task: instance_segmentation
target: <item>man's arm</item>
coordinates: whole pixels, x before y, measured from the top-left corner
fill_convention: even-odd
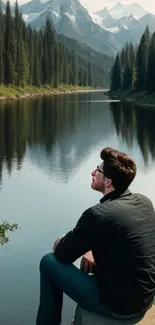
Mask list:
[[[87,252],[91,250],[96,245],[98,236],[97,237],[97,232],[100,228],[99,223],[99,221],[97,217],[91,208],[90,208],[84,212],[78,222],[75,228],[71,231],[66,234],[62,239],[58,240],[57,244],[55,246],[55,253],[57,258],[63,263],[71,263],[73,262]]]

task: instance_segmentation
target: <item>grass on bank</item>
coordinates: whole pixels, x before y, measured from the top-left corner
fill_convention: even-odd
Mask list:
[[[48,85],[42,86],[41,87],[29,86],[19,87],[10,85],[6,87],[2,85],[1,87],[0,85],[0,97],[17,97],[17,98],[25,95],[25,96],[29,94],[30,95],[48,94],[53,93],[53,94],[60,93],[76,91],[93,89],[90,87],[84,87],[69,85],[65,85],[61,84],[56,88],[54,88]]]
[[[116,98],[126,102],[130,101],[135,103],[137,105],[148,105],[155,106],[155,93],[148,94],[146,91],[137,92],[134,90],[129,89],[127,90],[120,90],[116,92],[113,92],[109,91],[109,96],[113,97],[111,98]]]

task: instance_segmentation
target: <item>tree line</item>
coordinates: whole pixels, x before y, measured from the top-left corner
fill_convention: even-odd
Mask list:
[[[56,35],[53,23],[47,16],[47,18],[45,27],[39,30],[33,29],[25,23],[20,12],[17,1],[15,4],[14,12],[12,13],[10,2],[7,0],[5,11],[2,11],[2,2],[0,1],[0,84],[17,86],[32,85],[36,86],[45,85],[50,85],[57,88],[59,84],[67,84],[83,86],[102,87],[106,86],[109,84],[112,59],[107,56],[98,53],[85,46],[80,45],[77,41]],[[70,46],[72,42],[74,45]]]
[[[111,90],[116,91],[120,89],[124,90],[127,89],[133,89],[137,91],[146,91],[149,93],[153,93],[155,90],[155,31],[151,36],[148,26],[147,26],[141,38],[139,45],[134,46],[132,43],[127,43],[120,53],[117,54],[115,61],[112,68],[111,77]]]

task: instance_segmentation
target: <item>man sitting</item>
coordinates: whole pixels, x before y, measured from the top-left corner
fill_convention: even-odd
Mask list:
[[[40,303],[37,316],[37,325],[60,325],[63,299],[63,292],[65,293],[75,301],[83,308],[107,317],[119,319],[129,319],[144,315],[147,310],[152,306],[155,293],[155,214],[153,206],[150,200],[144,195],[132,193],[128,188],[136,175],[136,165],[132,158],[125,154],[111,148],[104,148],[101,152],[100,156],[102,161],[92,173],[92,189],[99,191],[104,195],[101,199],[100,202],[84,211],[74,229],[58,239],[54,244],[54,253],[50,253],[44,256],[41,261],[40,266],[41,281],[40,286]],[[81,270],[71,264],[82,255]]]

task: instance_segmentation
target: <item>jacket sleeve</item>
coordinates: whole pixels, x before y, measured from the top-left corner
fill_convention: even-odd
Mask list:
[[[97,230],[99,226],[99,221],[97,217],[91,208],[88,208],[82,215],[74,229],[66,234],[64,238],[63,237],[57,246],[55,252],[55,254],[59,261],[63,263],[72,263],[81,256],[87,252],[93,249],[97,243]]]

